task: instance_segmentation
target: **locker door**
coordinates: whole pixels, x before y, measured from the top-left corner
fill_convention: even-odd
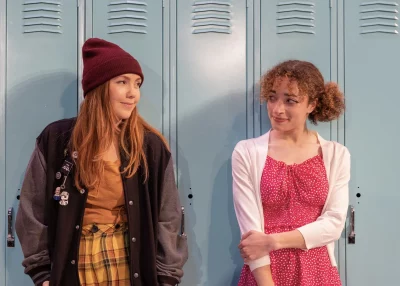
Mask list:
[[[77,6],[75,1],[41,1],[7,0],[7,42],[5,120],[5,134],[1,134],[0,138],[5,138],[5,160],[6,164],[5,183],[5,205],[6,209],[13,207],[13,218],[15,218],[18,205],[18,196],[28,161],[35,144],[35,139],[46,125],[55,120],[76,116],[77,104]],[[6,248],[6,266],[5,285],[9,286],[32,285],[30,278],[23,274],[23,268],[21,264],[23,256],[16,236],[15,248]]]
[[[5,191],[5,168],[6,170],[5,161],[5,125],[5,102],[6,100],[5,95],[6,89],[5,85],[6,81],[6,74],[5,76],[6,68],[6,40],[7,36],[6,23],[6,0],[0,0],[0,139],[0,194],[0,200],[5,201],[6,196]],[[6,219],[0,219],[0,244],[4,247],[0,247],[0,255],[3,259],[0,259],[0,284],[5,285],[5,259],[6,231]],[[5,214],[6,210],[5,205],[1,203],[0,208],[0,214]]]
[[[282,61],[292,59],[296,59],[309,61],[315,64],[321,71],[326,80],[331,80],[331,37],[331,9],[329,0],[290,1],[284,0],[276,0],[272,1],[261,1],[261,71],[264,73],[273,66]],[[317,128],[311,125],[309,127],[318,131],[325,139],[331,139],[331,132],[334,133],[330,123],[320,123]],[[262,133],[268,131],[270,127],[268,116],[265,107],[262,107],[261,126]]]
[[[92,15],[92,37],[98,37],[113,42],[117,44],[130,53],[140,62],[144,75],[144,82],[141,92],[141,100],[138,106],[140,114],[153,126],[162,130],[163,118],[163,0],[141,1],[131,1],[105,0],[103,1],[87,1],[91,3]]]
[[[261,73],[263,74],[277,63],[287,60],[294,59],[310,61],[320,69],[326,81],[338,81],[337,70],[338,69],[337,60],[338,55],[336,30],[337,20],[337,5],[336,1],[324,0],[292,1],[284,0],[276,0],[272,1],[260,1],[261,5],[261,43],[260,47],[261,53]],[[320,123],[316,126],[308,122],[308,128],[318,131],[321,136],[328,140],[334,140],[343,143],[342,132],[343,118],[330,123]],[[344,243],[342,238],[335,245],[335,254],[342,281],[345,281],[345,274],[344,259]],[[265,103],[261,108],[261,114],[260,129],[262,134],[268,131],[271,127],[269,121]]]
[[[344,1],[345,35],[345,89],[347,101],[347,109],[345,123],[345,140],[352,156],[352,177],[350,187],[350,202],[355,211],[355,244],[346,244],[347,286],[382,285],[392,286],[399,285],[398,270],[400,251],[398,244],[398,219],[400,215],[399,202],[400,198],[398,169],[400,158],[398,143],[400,139],[399,130],[399,72],[400,60],[399,56],[400,44],[398,22],[400,1],[377,1],[354,0]],[[348,228],[347,236],[352,229]]]
[[[184,269],[185,275],[182,285],[207,285],[212,286],[235,285],[243,263],[237,248],[240,236],[233,207],[232,194],[231,164],[230,159],[235,144],[240,140],[246,138],[247,130],[246,112],[248,100],[246,50],[246,28],[247,24],[246,1],[241,0],[219,1],[194,1],[177,1],[177,36],[176,40],[177,50],[175,62],[177,71],[176,85],[176,104],[177,126],[173,133],[177,156],[179,187],[186,210],[186,226],[190,255],[189,260]]]

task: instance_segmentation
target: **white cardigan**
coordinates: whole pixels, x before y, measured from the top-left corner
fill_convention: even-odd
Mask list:
[[[334,254],[334,244],[339,238],[344,227],[349,202],[348,185],[350,178],[350,155],[346,147],[336,142],[324,140],[319,134],[318,138],[322,151],[323,159],[327,175],[329,186],[329,190],[325,204],[321,214],[316,221],[298,228],[304,238],[307,249],[310,249],[327,245],[328,252],[333,266],[337,266]],[[252,230],[264,232],[264,218],[260,192],[260,186],[261,178],[268,152],[269,132],[259,137],[240,141],[235,147],[232,156],[233,194],[234,206],[237,218],[242,235]],[[270,257],[268,255],[248,263],[252,271],[257,268],[270,264]]]

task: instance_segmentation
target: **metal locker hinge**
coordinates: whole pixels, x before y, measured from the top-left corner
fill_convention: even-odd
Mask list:
[[[355,228],[355,210],[353,206],[351,206],[350,209],[350,232],[348,238],[348,243],[351,244],[355,244],[355,235],[356,237]]]
[[[247,9],[248,8],[253,5],[253,0],[247,0],[246,5]]]
[[[7,247],[15,247],[15,240],[13,235],[12,234],[12,223],[13,209],[12,207],[8,209],[8,228],[7,243]]]
[[[165,4],[166,0],[163,0],[162,3],[162,5],[163,9],[166,5],[166,2]]]
[[[329,0],[330,3],[329,4],[331,9],[333,6],[333,1],[335,0]]]

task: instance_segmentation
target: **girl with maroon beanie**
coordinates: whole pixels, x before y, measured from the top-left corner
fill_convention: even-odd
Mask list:
[[[28,165],[22,189],[16,223],[16,230],[25,258],[22,263],[35,285],[97,285],[162,285],[167,286],[179,284],[184,273],[182,269],[188,257],[187,242],[183,229],[182,210],[175,181],[172,157],[165,138],[140,116],[137,107],[141,95],[140,88],[143,84],[144,76],[138,61],[117,45],[101,39],[93,38],[86,41],[82,49],[84,66],[82,84],[85,97],[77,117],[54,122],[48,125],[37,138],[35,148]]]

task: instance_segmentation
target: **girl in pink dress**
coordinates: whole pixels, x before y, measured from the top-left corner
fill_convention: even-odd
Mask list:
[[[348,184],[350,177],[350,156],[347,148],[336,142],[324,140],[318,133],[308,129],[306,123],[307,119],[313,123],[330,121],[338,118],[344,109],[344,98],[337,85],[331,82],[326,84],[320,71],[311,63],[302,61],[292,60],[281,63],[270,70],[262,77],[261,96],[267,103],[267,109],[272,128],[269,132],[257,138],[244,140],[237,144],[232,156],[233,190],[235,209],[242,236],[239,248],[245,263],[242,270],[239,282],[239,286],[304,286],[341,285],[334,254],[334,244],[343,230],[348,206]]]

